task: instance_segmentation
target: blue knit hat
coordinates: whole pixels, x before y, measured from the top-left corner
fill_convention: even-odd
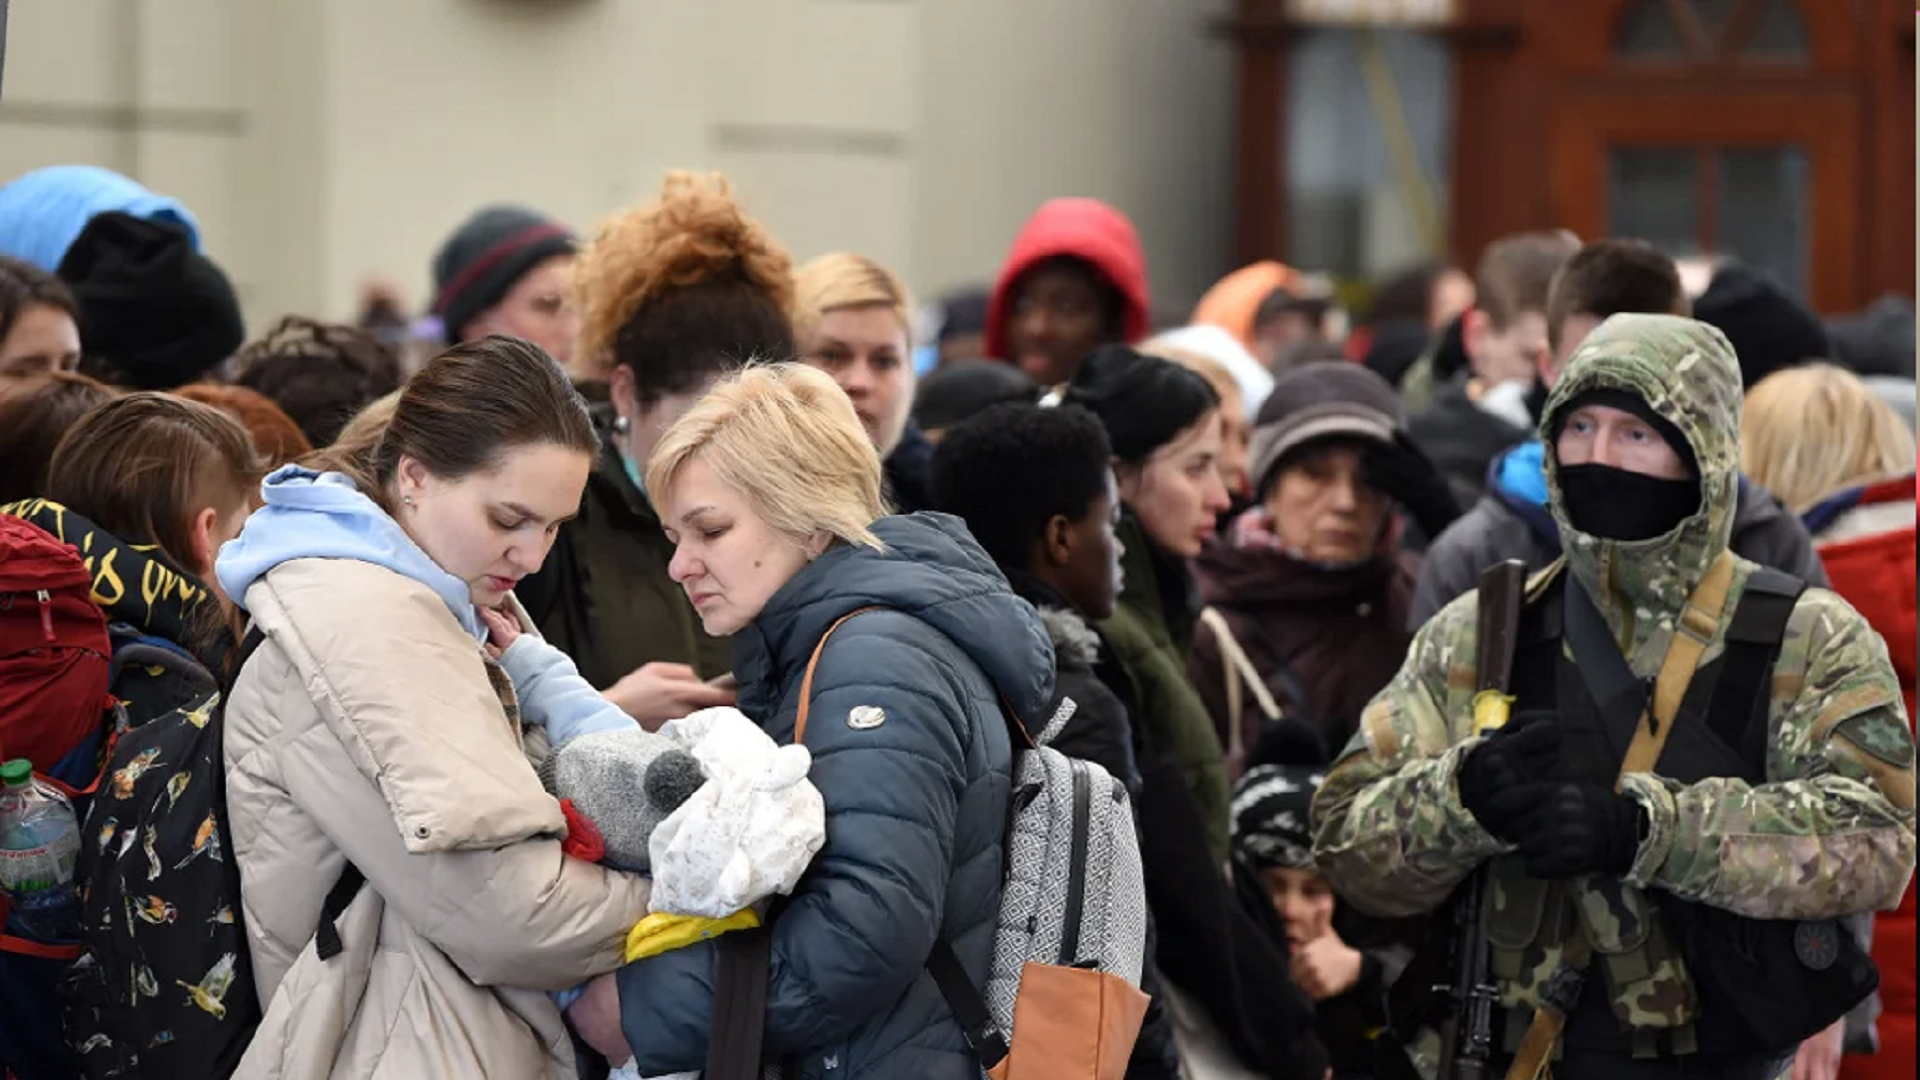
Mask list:
[[[0,188],[0,253],[26,261],[50,272],[55,271],[87,223],[100,213],[119,212],[136,218],[174,223],[185,230],[195,251],[200,249],[198,222],[181,202],[155,193],[122,174],[97,166],[66,165],[43,168],[23,175]]]

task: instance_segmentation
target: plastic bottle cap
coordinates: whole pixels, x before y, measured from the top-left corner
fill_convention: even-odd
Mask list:
[[[0,766],[0,781],[9,786],[18,787],[30,784],[32,777],[32,763],[27,759],[13,759]]]

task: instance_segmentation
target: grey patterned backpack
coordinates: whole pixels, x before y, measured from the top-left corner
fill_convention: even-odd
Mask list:
[[[1146,908],[1142,866],[1130,803],[1124,785],[1096,763],[1068,757],[1050,746],[1077,706],[1067,698],[1036,741],[1010,709],[1003,709],[1015,750],[1006,864],[992,965],[984,991],[970,979],[948,941],[937,939],[926,965],[989,1077],[1002,1078],[1009,1074],[1095,1080],[1121,1080],[1149,1001],[1139,988],[1145,948]],[[835,629],[868,608],[844,616],[823,635],[803,678],[795,741],[803,737],[814,666]]]

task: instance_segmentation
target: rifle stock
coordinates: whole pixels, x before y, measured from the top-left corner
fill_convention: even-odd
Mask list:
[[[1489,949],[1482,915],[1486,885],[1485,868],[1476,869],[1456,893],[1453,910],[1455,948],[1451,985],[1435,988],[1453,1000],[1453,1009],[1442,1027],[1441,1080],[1484,1080],[1492,1053],[1492,1019],[1499,992],[1491,977]],[[1511,705],[1510,689],[1526,575],[1524,563],[1508,560],[1488,568],[1481,576],[1478,596],[1474,720],[1475,734],[1483,734],[1505,725]]]

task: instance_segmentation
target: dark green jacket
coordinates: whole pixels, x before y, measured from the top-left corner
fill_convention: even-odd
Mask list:
[[[1186,672],[1195,609],[1191,578],[1185,567],[1151,543],[1138,519],[1128,512],[1117,531],[1126,552],[1122,563],[1126,582],[1113,616],[1097,625],[1131,685],[1134,717],[1149,743],[1174,759],[1204,819],[1210,852],[1216,864],[1226,866],[1229,847],[1230,791],[1223,750],[1207,710]]]
[[[602,690],[644,664],[657,661],[689,664],[705,679],[727,672],[732,661],[729,642],[706,635],[681,587],[667,575],[673,549],[650,502],[628,477],[618,453],[607,441],[587,483],[578,517],[563,527],[540,572],[523,580],[515,591],[543,635],[575,661],[583,677]]]

